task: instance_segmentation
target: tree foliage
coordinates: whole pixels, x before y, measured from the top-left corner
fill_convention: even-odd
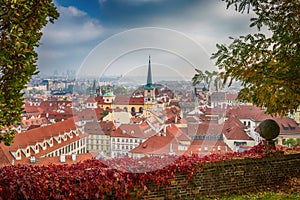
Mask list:
[[[222,86],[221,82],[222,78],[221,79],[220,73],[219,73],[215,71],[210,72],[206,70],[205,69],[204,73],[200,70],[199,69],[195,69],[197,73],[196,73],[192,79],[193,83],[194,86],[203,82],[207,85],[207,86],[209,90],[212,82],[213,81],[215,82],[213,83],[216,90],[217,91],[222,88]]]
[[[299,31],[300,11],[300,0],[294,0],[286,1],[280,0],[225,0],[227,7],[235,6],[236,11],[243,13],[252,10],[257,16],[251,19],[250,27],[257,27],[259,32],[254,34],[250,34],[236,38],[230,38],[232,41],[231,45],[217,44],[218,51],[212,55],[212,59],[216,59],[216,64],[223,73],[224,83],[229,80],[229,86],[233,80],[238,80],[242,82],[243,88],[240,92],[238,98],[241,100],[249,102],[261,107],[266,107],[266,112],[274,115],[278,114],[282,116],[290,112],[294,112],[300,104],[300,71],[299,67],[300,61],[300,35]],[[270,33],[269,37],[260,32],[262,27],[267,28]]]
[[[55,19],[57,19],[59,15],[52,0],[0,0],[0,42],[1,46],[0,53],[0,128],[0,142],[4,141],[7,145],[11,144],[15,132],[9,128],[12,126],[21,121],[21,116],[23,101],[23,94],[21,91],[25,86],[33,75],[37,73],[37,67],[36,63],[37,59],[37,54],[34,49],[38,47],[42,34],[41,29],[49,22],[53,23]]]
[[[122,86],[118,86],[118,88],[117,86],[115,90],[114,88],[114,94],[128,94],[128,90],[124,87]]]

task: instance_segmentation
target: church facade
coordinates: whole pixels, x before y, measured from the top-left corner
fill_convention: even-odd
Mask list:
[[[97,102],[99,107],[105,109],[110,109],[118,111],[123,111],[131,113],[132,116],[138,116],[149,117],[150,114],[149,111],[151,109],[156,105],[155,91],[155,87],[153,86],[152,79],[152,73],[150,55],[149,57],[147,79],[146,85],[143,86],[143,95],[114,95],[112,90],[110,86],[106,88],[108,88],[106,92],[102,96],[94,97]]]

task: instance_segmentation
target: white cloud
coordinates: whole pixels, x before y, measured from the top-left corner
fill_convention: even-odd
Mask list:
[[[63,16],[78,17],[82,17],[87,15],[88,14],[72,6],[66,7],[59,6],[58,9],[59,13]]]
[[[103,33],[104,29],[99,20],[94,19],[88,16],[88,14],[72,6],[68,7],[63,7],[58,5],[57,7],[60,14],[60,17],[52,24],[48,24],[43,30],[43,36],[41,40],[41,46],[37,49],[39,56],[38,64],[41,72],[45,72],[52,71],[53,67],[62,66],[69,68],[74,68],[78,67],[85,57],[94,46],[93,42],[99,40]]]
[[[65,7],[59,6],[58,9],[60,13],[59,19],[53,24],[48,24],[46,28],[43,30],[44,34],[42,39],[42,43],[52,45],[62,45],[77,44],[90,41],[96,38],[100,37],[103,32],[103,28],[98,20],[93,19],[89,17],[86,13],[74,7]]]

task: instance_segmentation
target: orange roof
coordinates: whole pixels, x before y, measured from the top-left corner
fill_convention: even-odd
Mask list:
[[[230,128],[229,128],[226,130],[225,130],[224,134],[228,140],[253,140],[252,138],[247,135],[243,128],[235,126]]]
[[[142,123],[143,124],[122,124],[118,127],[116,131],[111,132],[111,137],[120,137],[137,138],[148,138],[156,134],[151,128],[148,124],[146,127],[146,125]],[[145,131],[148,130],[150,131]]]
[[[84,127],[86,132],[89,134],[110,135],[111,133],[115,128],[115,126],[113,122],[109,121],[101,121],[100,123],[95,120],[91,122],[87,122]]]
[[[212,152],[227,153],[225,152],[232,151],[222,140],[194,140],[190,146],[189,147],[185,154],[187,155],[196,154],[201,155],[203,156],[211,153]]]
[[[172,143],[172,148],[174,152],[176,155],[180,155],[184,153],[184,151],[180,150],[178,150],[179,143],[182,141],[190,141],[191,139],[186,135],[179,130],[174,124],[171,124],[166,126],[166,133],[164,134],[162,129],[162,133],[159,135],[156,134],[151,137],[150,137],[144,142],[134,149],[129,152],[134,153],[144,154],[161,155],[166,155],[170,153],[170,146]]]
[[[87,154],[76,154],[76,161],[72,161],[72,155],[65,155],[65,162],[60,162],[60,156],[50,157],[44,157],[42,158],[36,157],[36,161],[34,164],[30,163],[30,158],[26,158],[21,160],[15,160],[14,163],[15,165],[19,164],[30,165],[39,165],[37,166],[46,165],[54,164],[57,165],[65,165],[65,164],[69,165],[80,162],[90,159],[92,159],[94,158],[93,154],[89,153],[85,153]],[[4,165],[11,165],[11,162],[8,163]],[[0,166],[1,168],[1,164]],[[2,166],[4,166],[3,164]]]
[[[213,123],[209,123],[203,122],[205,123],[195,124],[188,124],[188,134],[191,135],[204,135],[209,134],[218,135],[222,133],[223,125]]]
[[[235,127],[239,127],[243,129],[247,129],[248,127],[243,124],[237,117],[232,116],[228,118],[223,124],[223,132],[230,128]]]
[[[16,134],[13,143],[10,147],[10,149],[17,149],[20,147],[25,147],[29,145],[30,144],[36,144],[36,142],[41,142],[45,140],[43,139],[49,139],[53,136],[55,136],[71,130],[75,130],[76,128],[73,117],[69,119],[61,122],[54,123],[54,124],[38,128],[37,128]]]
[[[103,111],[103,109],[101,108],[94,108],[96,109],[91,108],[87,108],[81,111],[74,111],[74,117],[76,120],[77,121],[86,120],[84,121],[91,120],[99,120],[102,115]]]
[[[234,94],[226,93],[226,97],[224,97],[228,100],[236,100],[238,96],[238,94]]]

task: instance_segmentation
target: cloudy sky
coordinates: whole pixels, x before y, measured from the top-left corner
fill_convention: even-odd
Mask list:
[[[226,10],[226,3],[220,0],[87,0],[54,0],[60,15],[59,19],[53,24],[48,24],[43,30],[41,45],[38,49],[39,58],[38,63],[39,69],[42,75],[52,75],[55,70],[61,73],[73,70],[80,76],[86,75],[103,76],[145,76],[148,62],[148,57],[151,56],[154,81],[168,77],[190,79],[194,73],[194,68],[205,70],[217,70],[214,66],[214,61],[210,59],[211,54],[216,51],[215,44],[220,43],[230,43],[229,36],[237,37],[257,30],[249,27],[249,19],[254,15],[237,13],[232,9]]]

